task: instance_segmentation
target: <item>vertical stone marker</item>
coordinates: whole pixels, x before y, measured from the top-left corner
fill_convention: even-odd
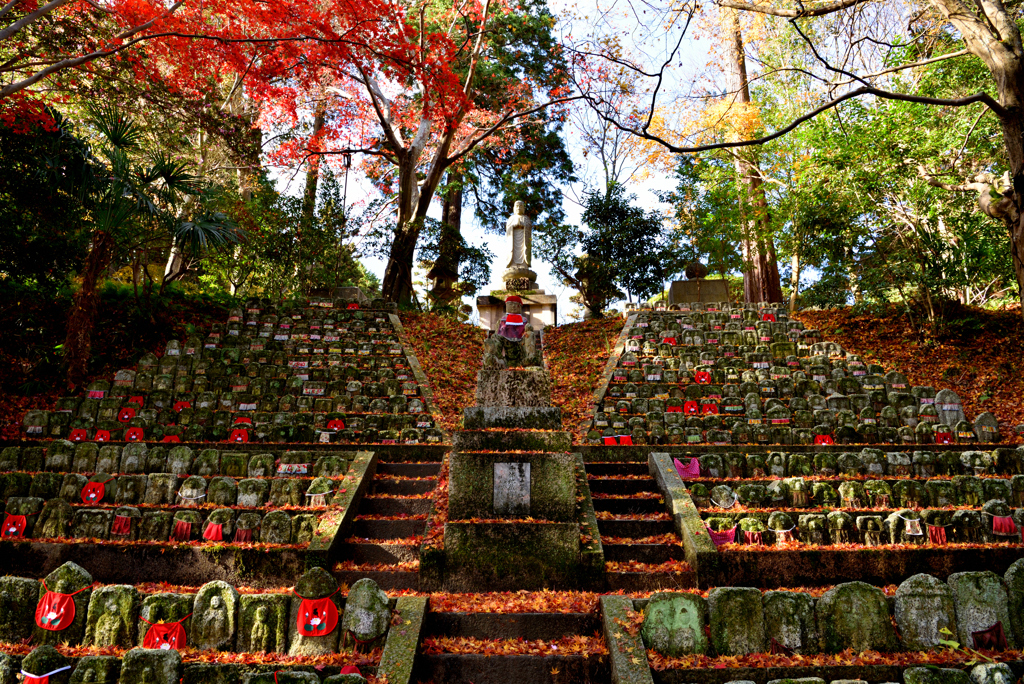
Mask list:
[[[895,616],[906,650],[921,651],[940,648],[939,640],[950,640],[950,635],[942,632],[943,628],[956,635],[957,627],[953,593],[949,586],[929,574],[919,574],[911,577],[903,582],[896,591],[895,604]]]
[[[530,463],[494,463],[494,512],[500,516],[530,516]]]

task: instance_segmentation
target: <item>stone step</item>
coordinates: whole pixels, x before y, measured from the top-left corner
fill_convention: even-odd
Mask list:
[[[568,635],[580,634],[591,635],[602,628],[597,613],[474,613],[432,612],[428,614],[425,628],[429,636],[458,637],[469,637],[481,639],[497,639],[556,640]]]
[[[621,562],[635,561],[644,563],[657,564],[673,560],[685,560],[685,554],[683,549],[680,545],[657,544],[611,544],[602,542],[606,561]]]
[[[347,541],[339,545],[334,557],[342,561],[350,560],[356,563],[387,564],[415,561],[419,559],[420,544],[397,544],[373,542]]]
[[[698,587],[696,573],[688,572],[680,574],[672,573],[646,572],[608,572],[606,576],[606,591],[644,592],[693,588]]]
[[[425,520],[408,519],[388,520],[363,520],[357,518],[352,531],[352,535],[357,537],[377,539],[402,539],[423,534],[425,530]]]
[[[453,434],[453,450],[457,452],[464,451],[516,451],[567,452],[572,449],[572,436],[569,432],[559,431],[509,430],[463,430]]]
[[[592,494],[596,492],[618,494],[630,494],[640,492],[659,492],[657,484],[653,479],[639,480],[612,480],[588,478],[588,483]]]
[[[645,475],[649,476],[649,467],[646,461],[641,462],[590,462],[586,463],[586,470],[588,475],[595,475],[599,476],[610,475]]]
[[[426,493],[432,491],[436,485],[436,480],[432,479],[418,480],[405,480],[385,479],[375,478],[371,484],[371,494],[397,494],[401,495],[418,494]]]
[[[433,499],[423,498],[407,498],[368,496],[363,499],[359,509],[359,514],[382,515],[416,515],[429,513]]]
[[[675,530],[672,521],[646,520],[599,520],[597,525],[602,536],[618,537],[639,538],[663,534],[671,533]]]
[[[440,470],[441,462],[416,462],[412,463],[404,462],[379,462],[376,471],[378,475],[395,475],[407,477],[436,477]]]
[[[606,511],[616,514],[643,513],[655,513],[665,510],[665,504],[657,499],[638,499],[630,498],[616,499],[594,498],[593,501],[595,511]]]
[[[360,579],[369,578],[375,581],[385,592],[401,590],[419,591],[419,575],[418,571],[358,570],[336,570],[332,572],[338,582],[350,586]]]
[[[567,683],[608,684],[612,681],[608,656],[549,656],[545,657],[525,655],[497,656],[477,654],[440,654],[417,656],[413,681],[418,681],[451,684],[509,684],[513,682],[527,684],[563,684]]]

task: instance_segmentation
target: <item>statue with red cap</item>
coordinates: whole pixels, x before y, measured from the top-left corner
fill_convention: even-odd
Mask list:
[[[516,295],[512,295],[505,298],[506,312],[499,324],[498,334],[507,339],[514,340],[521,340],[526,332],[526,324],[522,312],[522,298]]]

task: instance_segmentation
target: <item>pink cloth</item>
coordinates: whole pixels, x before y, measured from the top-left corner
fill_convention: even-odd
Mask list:
[[[734,543],[736,534],[737,527],[735,525],[732,529],[722,532],[717,532],[709,529],[708,532],[711,539],[716,547],[728,543]]]
[[[673,459],[677,471],[680,477],[684,479],[700,477],[700,466],[697,458],[691,458],[689,464],[685,465],[678,459]]]

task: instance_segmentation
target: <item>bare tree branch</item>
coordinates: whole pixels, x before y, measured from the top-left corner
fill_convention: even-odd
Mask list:
[[[817,7],[805,8],[801,5],[801,9],[796,10],[779,8],[759,3],[740,2],[739,0],[714,0],[717,5],[739,10],[743,10],[787,18],[816,17],[829,14],[870,1],[871,0],[837,0]]]

